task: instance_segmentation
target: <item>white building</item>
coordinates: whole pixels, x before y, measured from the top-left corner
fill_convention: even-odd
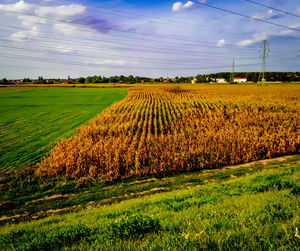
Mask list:
[[[234,77],[234,83],[243,83],[247,82],[247,78],[243,77]]]
[[[217,78],[216,81],[216,83],[226,83],[226,79],[222,78]]]

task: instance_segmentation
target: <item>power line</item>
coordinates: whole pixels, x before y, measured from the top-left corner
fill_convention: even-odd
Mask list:
[[[83,66],[91,67],[92,66],[108,68],[123,69],[132,69],[130,68],[134,67],[134,69],[151,70],[158,70],[162,69],[169,70],[196,70],[224,68],[232,67],[230,66],[218,66],[200,67],[202,68],[197,67],[193,67],[183,68],[184,67],[177,68],[171,67],[173,68],[155,67],[148,67],[132,66],[132,67],[128,66],[112,65],[107,64],[87,63],[81,63],[72,61],[60,60],[45,59],[43,58],[28,56],[23,56],[6,53],[0,53],[0,57],[1,56],[13,59],[20,59],[29,61],[44,62],[58,64],[70,65]],[[242,65],[239,65],[239,67],[249,66],[258,65],[256,64],[246,64]]]
[[[165,54],[182,54],[189,55],[196,56],[196,54],[202,56],[208,54],[205,52],[201,51],[187,50],[160,47],[147,45],[147,46],[143,45],[141,49],[135,46],[135,51],[142,50],[140,51],[149,52],[153,52]],[[95,44],[87,43],[78,43],[64,39],[61,35],[56,35],[57,34],[53,33],[39,31],[39,33],[47,35],[47,43],[49,39],[51,40],[55,40],[56,42],[56,38],[60,39],[61,40],[68,44],[95,48],[99,49],[99,46],[95,46]],[[121,41],[115,42],[110,40],[102,39],[94,39],[81,36],[75,36],[69,35],[68,37],[76,38],[82,40],[84,40],[102,42],[111,46],[112,44],[116,45],[120,45],[131,46],[133,44],[120,42]],[[31,29],[27,28],[8,25],[1,25],[0,23],[0,27],[22,30],[31,31]],[[209,52],[208,55],[209,57],[214,54],[214,55],[223,56],[227,56],[227,54],[218,53],[214,52],[214,53]],[[35,34],[31,36],[44,39],[44,37],[40,35]],[[129,48],[111,47],[111,48],[115,48],[131,50],[133,49],[130,47]],[[216,47],[212,46],[203,45],[203,47],[211,47],[215,48]],[[179,44],[177,45],[182,45],[189,46],[189,44]],[[54,34],[56,34],[55,35],[49,37],[49,34]],[[154,51],[156,50],[164,50],[162,51]]]
[[[172,45],[192,46],[193,47],[204,47],[219,48],[221,49],[222,47],[217,46],[216,43],[211,42],[197,41],[193,41],[198,43],[199,44],[183,43],[174,43],[173,38],[172,40]],[[150,42],[162,42],[161,40],[147,39],[144,38],[130,37],[119,36],[115,34],[109,34],[109,36],[116,37],[127,38],[135,40]],[[68,35],[68,37],[70,37],[82,39],[90,41],[106,42],[108,41],[104,39],[90,38],[85,36],[85,37],[80,36]],[[232,48],[232,47],[240,49],[257,49],[253,47],[248,47],[246,48],[232,44],[228,44],[223,47],[228,48]],[[16,29],[19,29],[31,31],[31,29],[23,27],[18,27],[10,25],[0,25],[0,26],[5,27]],[[76,31],[76,29],[72,29],[69,27],[62,27],[64,28],[68,28],[72,30]],[[49,34],[49,32],[43,32],[39,31],[39,33],[42,33]],[[43,25],[47,25],[39,22],[35,22]],[[115,43],[110,41],[107,42],[113,43]],[[116,43],[120,45],[120,42]],[[166,38],[169,39],[171,38]]]
[[[122,33],[134,34],[135,35],[148,36],[158,38],[162,38],[170,40],[172,40],[172,44],[175,41],[182,41],[200,43],[205,44],[213,44],[215,45],[216,43],[209,42],[203,41],[198,41],[185,39],[170,37],[167,36],[162,34],[154,34],[142,33],[134,31],[126,30],[126,31],[118,29],[114,29],[114,31]],[[5,14],[7,14],[7,12],[26,16],[31,16],[48,20],[53,21],[60,23],[73,24],[79,25],[85,29],[74,29],[65,26],[61,28],[63,28],[71,30],[77,30],[75,31],[81,30],[86,32],[86,31],[90,32],[90,30],[80,23],[72,21],[67,21],[59,19],[46,17],[38,16],[32,14],[24,13],[16,11],[7,10],[6,9]],[[126,38],[142,40],[147,41],[149,41],[149,39],[145,40],[146,39],[127,37]],[[241,47],[233,44],[229,44],[224,46],[233,46],[238,48],[242,48]],[[124,38],[124,37],[116,35],[117,34],[108,34],[111,36],[121,37]],[[35,19],[35,23],[39,23],[44,25],[48,25],[43,23],[36,20]],[[1,15],[2,17],[7,18],[9,18],[8,17]],[[0,11],[4,11],[2,10],[0,10]]]
[[[161,59],[130,56],[116,54],[106,53],[92,52],[72,51],[71,52],[65,51],[66,52],[57,50],[57,48],[52,48],[48,46],[50,45],[45,46],[37,45],[36,44],[32,45],[26,45],[19,43],[21,45],[15,44],[18,42],[14,42],[14,44],[9,43],[7,44],[0,44],[0,47],[4,48],[17,49],[27,51],[34,51],[61,55],[68,56],[91,57],[95,58],[95,56],[107,56],[111,59],[117,59],[115,60],[124,59],[135,59],[139,61],[160,63],[158,62],[167,63],[171,62],[176,63],[185,63],[196,64],[200,62],[191,62],[191,60],[198,59],[198,57],[193,59],[189,58],[171,59]],[[236,57],[237,59],[242,60],[252,60],[259,59],[259,57]],[[208,55],[204,55],[205,59],[210,58],[220,58],[219,55],[210,54]],[[294,54],[292,56],[280,57],[278,59],[288,58],[290,59]],[[225,58],[232,58],[232,55],[227,55],[229,56]],[[6,42],[6,40],[0,39],[0,41]],[[277,57],[273,57],[273,59],[277,59]]]
[[[109,12],[111,12],[118,16],[131,17],[129,16],[125,16],[128,15],[132,15],[130,16],[138,17],[156,22],[173,25],[180,26],[195,28],[205,30],[211,30],[211,28],[215,28],[218,32],[222,32],[226,33],[242,35],[241,34],[245,35],[244,34],[246,33],[239,33],[232,30],[223,29],[225,28],[220,29],[220,27],[214,27],[196,24],[189,23],[175,20],[173,19],[165,19],[163,20],[153,16],[130,12],[129,11],[125,11],[122,9],[109,9],[102,7],[97,6],[93,4],[94,5],[88,4],[93,8],[88,10],[100,14],[95,9],[103,10]],[[69,3],[69,1],[67,0],[61,0],[61,1]],[[49,4],[53,3],[55,1],[50,1]],[[123,15],[117,14],[115,13],[120,13]],[[119,31],[122,32],[126,32],[124,31]],[[127,14],[126,15],[123,14],[123,13]]]
[[[131,34],[139,35],[144,36],[151,36],[157,38],[162,38],[172,40],[172,44],[175,45],[180,45],[196,47],[204,47],[221,48],[219,49],[225,48],[229,48],[244,49],[242,50],[249,49],[257,49],[257,47],[253,46],[248,46],[247,48],[243,47],[233,44],[227,44],[223,46],[225,47],[217,47],[216,43],[204,41],[197,41],[184,39],[174,38],[169,37],[159,34],[153,34],[141,33],[130,31],[124,31],[118,30],[118,32],[125,32]],[[75,24],[82,26],[86,27],[85,26],[79,23],[46,17],[41,17],[30,14],[23,13],[15,11],[7,11],[9,12],[16,13],[27,16],[31,16],[41,18],[48,20],[53,20],[60,23]],[[133,39],[135,40],[139,40],[149,42],[149,41],[156,42],[163,42],[160,40],[148,39],[133,37],[128,37],[120,36],[116,34],[109,34],[109,36]],[[71,37],[92,41],[98,41],[106,43],[108,42],[111,43],[115,43],[113,42],[102,39],[91,38],[85,37],[80,37],[72,35],[68,36]],[[174,43],[174,39],[176,41],[185,41],[194,42],[198,44],[184,43]],[[18,29],[30,30],[23,27],[19,27],[8,25],[5,26],[8,27]],[[73,29],[69,27],[65,26],[61,27],[69,30],[73,30],[78,31],[78,29]],[[35,21],[35,23],[39,23],[43,25],[47,25],[47,24],[40,22]],[[87,31],[91,31],[87,29],[80,29],[79,30]],[[10,18],[9,17],[1,15],[3,16],[1,17],[8,18]],[[44,32],[38,31],[42,34]],[[116,44],[120,44],[120,40],[119,42]],[[163,50],[167,50],[164,47]],[[158,48],[156,47],[151,47],[154,48]],[[49,34],[48,32],[47,35]]]
[[[0,66],[5,67],[10,67],[27,68],[32,69],[32,68],[36,69],[49,70],[49,69],[53,70],[57,70],[57,68],[53,68],[48,66],[46,67],[35,66],[25,65],[7,64],[1,64],[0,62]],[[282,65],[278,65],[272,64],[269,66],[274,67],[282,67]],[[239,65],[236,67],[247,67],[251,65],[249,65]],[[300,67],[300,65],[290,64],[292,65],[283,65],[286,66],[295,66]],[[222,66],[222,68],[228,68],[233,67],[228,65],[229,66]],[[85,71],[90,71],[92,70],[85,69],[83,68],[80,70]],[[204,68],[196,68],[199,70],[206,69]],[[77,72],[78,72],[78,70],[77,68],[73,70]],[[256,66],[258,64],[252,64],[252,66]],[[69,67],[73,65],[71,65],[64,65]],[[214,67],[210,67],[211,69],[216,68]],[[256,71],[254,72],[258,72],[260,71]],[[220,66],[219,68],[221,68]],[[252,70],[251,72],[253,72]]]
[[[194,1],[190,1],[196,4],[208,7],[215,9],[232,14],[243,17],[253,20],[269,24],[283,28],[293,30],[299,32],[300,32],[300,29],[294,28],[279,24],[275,23],[265,20],[253,17],[246,15],[233,11],[211,5],[200,2]]]
[[[199,62],[191,62],[190,58],[189,61],[185,61],[181,59],[180,60],[176,60],[164,59],[163,60],[150,58],[152,59],[134,57],[130,56],[118,56],[118,58],[112,58],[115,60],[125,59],[129,62],[133,62],[140,61],[138,62],[155,63],[165,63],[169,64],[170,62],[174,63],[193,64],[199,64]],[[0,43],[0,47],[4,48],[8,48],[22,50],[26,51],[45,52],[44,49],[50,49],[46,47],[34,46],[29,47],[9,45],[1,45]],[[60,55],[69,56],[75,56],[80,57],[89,58],[97,56],[97,54],[93,54],[81,53],[75,52],[67,53],[56,51],[47,51],[47,53]],[[254,58],[239,58],[239,60],[250,60],[259,59],[256,57],[252,57]],[[116,56],[118,55],[114,55],[102,53],[101,55],[108,56],[109,56],[111,60],[111,56]],[[132,59],[137,59],[135,60],[137,61],[132,61]],[[211,57],[214,58],[218,58],[216,57]]]
[[[246,1],[257,5],[262,6],[269,9],[275,10],[282,13],[296,17],[300,18],[300,16],[289,12],[285,11],[269,6],[259,3],[255,2],[251,0],[244,0]]]
[[[121,49],[127,51],[153,53],[163,54],[176,55],[187,55],[196,57],[197,56],[203,56],[207,55],[210,56],[213,54],[209,52],[198,51],[188,50],[184,50],[176,48],[177,49],[159,47],[155,47],[151,46],[145,47],[140,48],[135,45],[134,48],[130,47],[124,47],[125,46],[129,44],[123,44],[119,42],[104,41],[104,40],[101,42],[108,44],[108,47],[114,49]],[[101,47],[94,45],[96,44],[78,42],[70,41],[57,36],[56,37],[52,36],[47,36],[47,38],[44,37],[39,35],[34,34],[32,37],[42,39],[46,39],[46,42],[49,42],[49,40],[54,40],[55,42],[57,38],[64,42],[66,44],[74,45],[89,48],[93,48],[98,50],[100,49],[105,50],[108,48],[99,48]],[[218,53],[212,53],[215,55],[223,56],[227,56],[226,54]],[[83,37],[77,37],[80,39],[85,40],[85,38]],[[43,32],[39,32],[45,34],[49,35],[49,33]],[[25,30],[30,31],[30,30],[25,28]],[[113,45],[119,45],[119,46],[111,46]],[[121,44],[123,47],[120,47]]]

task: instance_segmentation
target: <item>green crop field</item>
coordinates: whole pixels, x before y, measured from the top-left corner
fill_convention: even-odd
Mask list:
[[[0,88],[0,170],[3,171],[12,168],[31,165],[41,160],[41,158],[47,154],[59,139],[71,136],[74,132],[76,128],[85,123],[92,118],[114,103],[124,98],[127,93],[127,89],[117,88],[89,89],[87,88]]]

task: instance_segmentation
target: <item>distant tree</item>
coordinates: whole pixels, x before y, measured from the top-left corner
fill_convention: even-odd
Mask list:
[[[35,84],[46,84],[46,80],[44,80],[44,79],[41,75],[40,77],[39,75],[38,80],[34,81]]]
[[[126,81],[126,77],[123,75],[121,75],[119,79],[120,79],[120,83],[125,83]]]
[[[23,83],[29,83],[33,81],[29,78],[24,78],[23,81]]]
[[[86,79],[82,77],[81,77],[77,79],[77,82],[81,84],[84,84],[86,81]]]
[[[255,83],[259,82],[258,81],[258,75],[257,74],[253,74],[252,81]],[[250,78],[249,80],[251,81]]]
[[[128,83],[132,84],[135,83],[135,79],[134,79],[133,75],[129,75],[128,78]]]
[[[202,83],[206,82],[204,76],[203,76],[199,74],[199,75],[196,76],[197,82],[198,83]]]

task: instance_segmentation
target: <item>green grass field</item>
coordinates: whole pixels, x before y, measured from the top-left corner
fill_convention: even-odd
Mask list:
[[[123,201],[119,202],[110,201],[108,205],[95,206],[96,195],[88,208],[75,213],[51,216],[40,220],[3,226],[0,230],[0,246],[5,250],[51,250],[55,249],[72,250],[243,250],[299,250],[300,246],[300,203],[299,199],[300,189],[300,172],[299,155],[283,160],[260,164],[214,170],[207,170],[154,179],[139,179],[100,187],[94,186],[80,191],[87,196],[98,191],[98,198],[105,193],[127,190]],[[156,194],[139,192],[142,186],[148,186],[148,190]],[[159,191],[157,187],[164,186],[174,191]],[[50,206],[58,198],[44,199]],[[137,192],[142,197],[133,199],[129,196]],[[41,200],[31,202],[38,204]]]
[[[31,165],[41,160],[41,158],[47,154],[58,140],[64,137],[68,137],[72,135],[78,127],[97,115],[112,104],[124,98],[127,94],[127,89],[117,88],[91,89],[85,88],[0,88],[0,171],[4,171],[13,168]]]

